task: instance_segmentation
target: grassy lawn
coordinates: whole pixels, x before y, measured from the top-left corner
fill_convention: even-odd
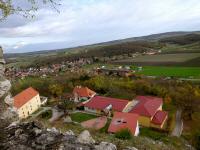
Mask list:
[[[163,140],[163,138],[164,138],[168,135],[166,133],[153,130],[154,129],[148,128],[143,127],[141,128],[140,129],[140,136],[143,136],[148,137],[155,140]]]
[[[168,76],[171,77],[169,76],[178,77],[187,77],[185,78],[189,77],[200,78],[200,67],[163,67],[149,66],[145,66],[142,71],[136,73],[139,74],[151,76],[164,76],[164,77]]]
[[[89,114],[83,113],[77,112],[79,113],[75,113],[71,114],[71,118],[73,121],[81,123],[81,122],[89,120],[97,117],[97,116]]]

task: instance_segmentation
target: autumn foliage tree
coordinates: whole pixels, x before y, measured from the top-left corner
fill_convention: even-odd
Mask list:
[[[21,15],[25,17],[34,17],[36,11],[43,5],[49,5],[54,9],[58,11],[57,8],[57,6],[61,4],[59,4],[60,0],[22,0],[19,2],[18,2],[15,0],[0,0],[0,12],[1,10],[0,16],[0,20],[6,19],[9,16],[13,14],[17,14]]]
[[[183,114],[185,119],[192,120],[192,114],[197,111],[199,110],[200,96],[195,93],[197,93],[196,91],[197,89],[189,84],[187,84],[180,86],[176,87],[174,91],[171,94],[174,100],[175,100],[175,104],[178,108],[183,110]]]
[[[62,95],[64,91],[64,89],[62,85],[58,84],[53,84],[49,86],[49,90],[54,97],[58,97]]]

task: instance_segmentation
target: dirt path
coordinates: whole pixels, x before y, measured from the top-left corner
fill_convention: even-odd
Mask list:
[[[172,133],[172,136],[175,136],[180,137],[182,133],[183,127],[183,122],[181,118],[182,111],[181,110],[177,110],[176,115],[176,124],[174,129]]]
[[[34,114],[34,113],[29,116],[31,117],[27,120],[33,120],[34,119],[44,112],[52,109],[51,107],[41,107],[42,109],[38,112]]]

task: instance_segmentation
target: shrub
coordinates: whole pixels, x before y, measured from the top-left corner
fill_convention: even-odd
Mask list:
[[[111,120],[109,118],[105,126],[99,130],[101,134],[102,133],[107,133],[109,126],[111,122]]]
[[[50,110],[43,112],[41,115],[42,118],[45,119],[50,119],[52,116],[52,111]]]
[[[132,134],[129,129],[123,129],[119,131],[115,134],[116,139],[117,138],[122,139],[131,139],[132,138]]]
[[[200,150],[200,131],[196,131],[193,136],[192,140],[193,144],[197,150]]]

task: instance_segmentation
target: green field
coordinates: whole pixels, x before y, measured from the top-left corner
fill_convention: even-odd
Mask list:
[[[175,77],[184,77],[186,78],[191,77],[196,78],[200,78],[200,67],[164,67],[150,66],[146,66],[144,67],[143,67],[142,71],[138,71],[137,74],[140,74],[150,76],[159,76],[168,77],[166,76],[170,77],[172,76]]]
[[[81,122],[89,120],[97,117],[97,116],[89,114],[79,112],[71,114],[71,118],[73,121],[81,123]]]

